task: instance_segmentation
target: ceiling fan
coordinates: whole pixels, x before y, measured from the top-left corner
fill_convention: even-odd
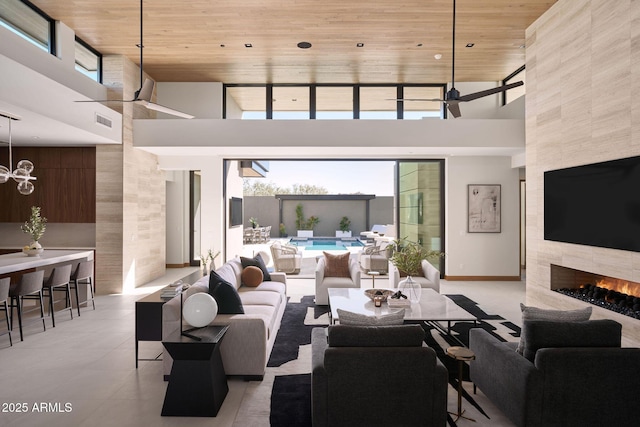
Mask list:
[[[143,79],[143,11],[143,0],[140,0],[140,44],[136,46],[140,49],[140,77],[141,87],[135,92],[134,99],[130,100],[104,100],[76,101],[77,102],[97,102],[101,103],[116,102],[132,102],[145,107],[149,109],[188,119],[192,119],[195,116],[166,107],[156,103],[151,102],[151,98],[153,94],[155,83],[152,79]]]
[[[443,102],[447,107],[450,113],[456,118],[461,116],[460,108],[459,104],[487,96],[503,92],[516,87],[523,85],[522,81],[517,82],[486,90],[472,93],[467,95],[461,96],[459,91],[455,89],[455,33],[456,11],[456,0],[453,0],[453,20],[452,43],[452,69],[451,88],[446,94],[444,99],[394,99],[397,101],[430,101]]]

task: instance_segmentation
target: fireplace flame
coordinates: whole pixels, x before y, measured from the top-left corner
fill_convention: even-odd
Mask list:
[[[631,282],[624,280],[607,277],[597,281],[596,286],[607,289],[612,290],[628,295],[636,296],[640,296],[640,285],[637,283]]]

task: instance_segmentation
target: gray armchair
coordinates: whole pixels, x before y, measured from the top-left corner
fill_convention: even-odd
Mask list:
[[[638,426],[637,408],[630,396],[640,396],[640,348],[620,348],[621,336],[621,325],[611,320],[596,320],[584,322],[572,322],[528,321],[523,324],[523,331],[527,338],[523,356],[515,351],[516,343],[503,343],[483,329],[475,328],[470,330],[470,349],[475,352],[476,360],[470,363],[470,376],[475,385],[517,426],[538,427],[595,426]]]
[[[365,426],[369,427],[408,426],[445,426],[447,418],[447,400],[448,374],[446,369],[439,361],[434,350],[423,345],[424,331],[419,325],[385,326],[357,326],[335,325],[328,328],[313,328],[312,333],[312,427]]]

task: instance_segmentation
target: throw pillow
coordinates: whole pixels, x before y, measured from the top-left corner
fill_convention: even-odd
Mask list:
[[[244,268],[241,274],[241,279],[242,283],[246,286],[253,287],[257,287],[262,283],[263,279],[263,274],[261,269],[257,267],[253,266],[249,266]]]
[[[532,320],[554,321],[561,322],[579,322],[589,320],[592,312],[592,307],[586,307],[582,309],[570,310],[551,310],[534,307],[528,307],[521,303],[520,306],[522,313],[522,317],[523,327],[525,322]],[[526,334],[524,326],[521,332],[520,341],[516,350],[519,354],[523,355],[526,339]]]
[[[325,266],[324,277],[350,277],[349,263],[350,259],[350,253],[348,252],[338,255],[334,255],[323,251],[325,262]]]
[[[327,332],[327,341],[330,347],[421,347],[424,343],[425,332],[419,324],[408,324],[397,326],[371,326],[367,327],[343,325],[332,325],[325,329]]]
[[[533,362],[537,351],[542,348],[583,347],[610,347],[619,348],[621,344],[621,324],[612,320],[593,320],[581,322],[558,322],[529,320],[523,326],[523,330],[526,330],[526,339],[523,352],[524,357]]]
[[[271,281],[271,277],[264,261],[260,254],[258,254],[253,258],[240,257],[241,263],[243,269],[249,266],[253,266],[257,267],[261,269],[263,274],[263,281]]]
[[[234,286],[220,277],[215,271],[210,272],[209,292],[214,298],[218,306],[218,314],[244,314],[242,302],[238,293]]]
[[[339,309],[337,309],[338,317],[340,325],[363,326],[383,326],[402,325],[404,321],[405,310],[403,309],[385,315],[377,316],[370,316]]]

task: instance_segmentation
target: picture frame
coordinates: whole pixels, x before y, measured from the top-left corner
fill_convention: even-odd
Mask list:
[[[468,184],[468,233],[501,233],[501,184]]]

